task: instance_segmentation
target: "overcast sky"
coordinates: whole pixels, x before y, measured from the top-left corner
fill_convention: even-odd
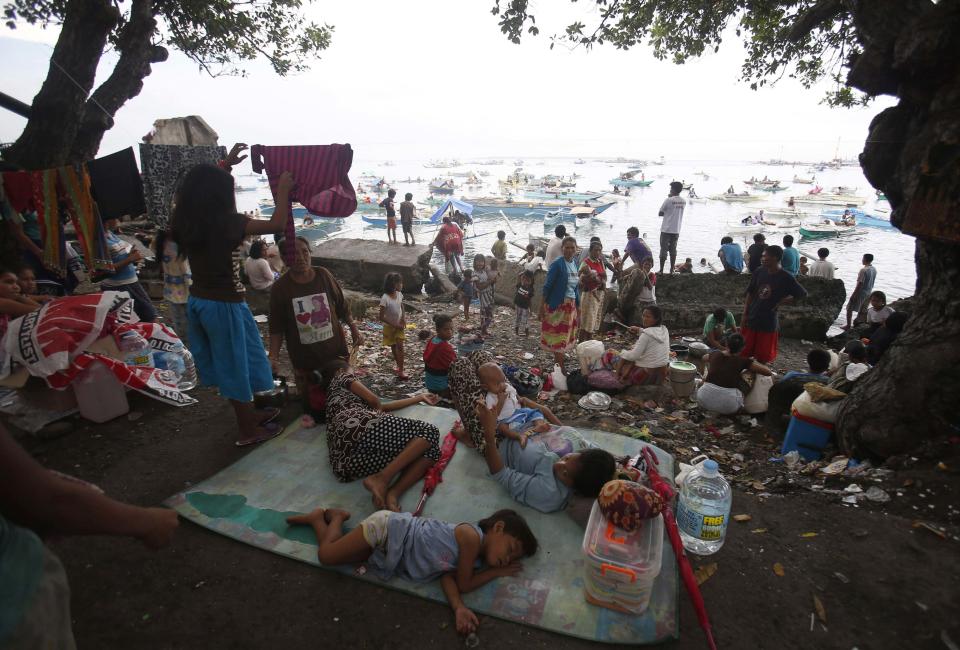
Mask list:
[[[489,0],[420,0],[416,2],[360,1],[316,4],[307,9],[314,20],[335,25],[331,47],[303,74],[280,79],[264,61],[248,65],[248,78],[210,78],[179,53],[155,67],[141,94],[118,111],[115,127],[106,134],[100,153],[107,153],[137,143],[156,119],[194,114],[202,116],[220,135],[222,145],[238,140],[278,145],[350,142],[361,159],[411,160],[447,156],[616,156],[682,159],[830,159],[838,148],[841,156],[855,156],[861,149],[871,117],[892,101],[883,99],[864,109],[831,109],[819,104],[826,87],[809,91],[787,78],[773,88],[753,91],[738,78],[744,50],[734,37],[726,40],[719,52],[681,66],[655,60],[645,45],[626,52],[606,47],[593,50],[550,48],[547,35],[561,30],[573,18],[592,24],[591,3],[548,3],[559,14],[537,16],[542,35],[515,46],[501,34]],[[0,90],[29,103],[45,78],[56,30],[2,28],[0,50],[5,69]],[[0,110],[0,141],[9,142],[18,136],[26,120]],[[100,76],[106,75],[116,58],[108,53],[101,63]]]

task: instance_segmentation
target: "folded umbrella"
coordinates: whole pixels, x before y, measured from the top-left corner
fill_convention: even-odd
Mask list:
[[[422,493],[416,509],[412,515],[416,517],[421,515],[427,499],[434,491],[439,483],[442,482],[442,474],[449,463],[456,450],[457,439],[452,433],[448,433],[443,442],[441,447],[441,451],[439,460],[427,470],[424,480],[424,484]],[[459,426],[459,422],[454,426]]]
[[[646,462],[646,471],[652,487],[661,497],[664,504],[662,515],[671,545],[675,553],[682,578],[702,629],[703,629],[710,649],[717,650],[705,605],[690,563],[684,549],[672,507],[675,490],[659,473],[656,468],[659,462],[651,447],[647,446],[642,451],[642,455]]]

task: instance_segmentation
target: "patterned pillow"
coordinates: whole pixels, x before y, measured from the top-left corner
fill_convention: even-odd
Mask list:
[[[484,350],[478,350],[467,355],[456,359],[451,366],[448,374],[449,386],[452,400],[467,434],[472,438],[478,452],[483,454],[485,447],[485,442],[482,428],[476,414],[475,409],[477,402],[483,402],[486,396],[486,392],[481,385],[477,375],[477,369],[485,363],[496,362],[491,352]]]
[[[639,529],[644,519],[653,518],[661,513],[663,505],[660,495],[652,490],[637,483],[621,480],[614,480],[605,484],[598,498],[599,506],[607,521],[627,532],[633,532]]]

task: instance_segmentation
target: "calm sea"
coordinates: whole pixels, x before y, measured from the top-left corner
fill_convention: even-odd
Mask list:
[[[702,257],[718,265],[717,254],[721,237],[728,233],[727,226],[757,209],[783,207],[791,194],[806,194],[812,186],[792,183],[794,176],[810,178],[809,165],[769,165],[738,162],[698,161],[668,161],[664,164],[644,167],[645,179],[655,181],[649,188],[631,188],[631,197],[619,201],[591,222],[566,227],[583,244],[594,234],[602,238],[606,251],[624,248],[626,228],[637,226],[657,256],[659,249],[659,207],[668,193],[670,180],[691,182],[700,197],[723,192],[732,184],[738,192],[749,188],[742,181],[752,177],[778,179],[790,189],[767,196],[763,202],[729,203],[714,201],[687,202],[678,249],[679,260],[692,257],[696,266]],[[856,232],[842,237],[817,240],[799,239],[799,232],[793,231],[801,252],[816,260],[816,250],[823,245],[831,250],[829,259],[838,267],[838,277],[845,281],[848,293],[853,289],[863,253],[873,253],[877,270],[876,289],[885,291],[890,301],[912,295],[915,288],[914,239],[897,231],[859,226]],[[453,196],[468,199],[499,194],[497,181],[515,170],[514,160],[505,160],[503,165],[463,165],[452,170],[424,168],[424,161],[395,161],[393,166],[361,158],[356,160],[350,174],[353,181],[367,173],[383,176],[398,192],[397,203],[410,191],[416,202],[428,197],[427,182],[434,177],[448,178],[444,172],[469,170],[489,172],[483,187],[459,187]],[[584,164],[574,164],[574,159],[535,159],[524,160],[523,171],[538,176],[579,174],[577,191],[611,191],[608,180],[629,169],[628,165],[589,160]],[[511,228],[501,219],[481,218],[468,228],[465,249],[468,258],[478,252],[489,253],[497,230],[507,230],[508,240],[526,244],[529,234],[544,235],[553,231],[544,228],[542,220],[517,218],[509,220]],[[868,212],[878,209],[889,212],[887,201],[879,201],[858,166],[815,172],[817,182],[827,190],[839,185],[857,188],[856,194],[868,199],[862,209]],[[358,214],[329,225],[321,232],[304,232],[315,239],[347,237],[387,240],[386,230],[365,224]],[[241,170],[237,172],[237,184],[258,190],[238,193],[238,207],[243,210],[255,209],[260,198],[271,196],[267,185]],[[416,227],[418,244],[432,240],[435,227]],[[752,233],[735,237],[745,249],[752,241]],[[779,234],[766,233],[768,243],[773,243],[789,230]],[[428,218],[434,207],[421,207],[419,217]],[[510,257],[519,257],[523,251],[511,246]],[[799,206],[817,215],[821,208]],[[423,183],[396,181],[420,177]],[[458,186],[464,179],[455,177]]]

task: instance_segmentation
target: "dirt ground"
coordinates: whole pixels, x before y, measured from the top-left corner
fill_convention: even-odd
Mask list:
[[[655,442],[685,461],[697,454],[693,446],[716,458],[734,486],[733,514],[750,515],[749,522],[731,523],[724,547],[715,556],[694,560],[695,567],[717,565],[701,587],[720,648],[932,648],[953,650],[960,641],[960,572],[960,512],[957,508],[960,439],[937,441],[881,467],[850,476],[824,477],[815,464],[787,468],[779,459],[779,446],[748,422],[707,418],[688,403],[622,404],[617,412],[586,421],[584,412],[560,395],[549,403],[564,417],[630,435],[647,423]],[[51,542],[70,575],[75,633],[79,648],[314,648],[318,647],[403,648],[459,647],[463,642],[455,633],[448,607],[324,571],[244,545],[183,521],[172,545],[156,554],[127,539],[75,538]],[[71,432],[53,440],[17,435],[28,450],[46,466],[92,481],[116,498],[142,505],[154,504],[224,468],[248,452],[234,447],[235,429],[230,407],[208,390],[197,389],[198,405],[177,410],[131,393],[132,415],[103,425],[88,425],[77,419]],[[483,616],[478,637],[483,647],[574,648],[594,644]],[[372,386],[387,398],[419,389],[421,344],[412,335],[406,344],[412,381],[399,385],[385,372],[390,362],[378,351],[376,329],[368,325],[365,332],[371,340],[360,353]],[[511,311],[499,307],[494,349],[508,358],[525,349],[535,353],[537,340],[513,337]],[[663,648],[702,648],[706,645],[685,593],[681,591],[681,637]],[[852,482],[864,490],[879,485],[893,498],[885,504],[860,498],[855,505],[842,503]],[[788,341],[777,368],[797,367],[806,347]],[[297,406],[287,406],[287,422],[296,417]],[[407,317],[426,324],[429,312]],[[822,618],[815,613],[815,598],[822,604]]]

